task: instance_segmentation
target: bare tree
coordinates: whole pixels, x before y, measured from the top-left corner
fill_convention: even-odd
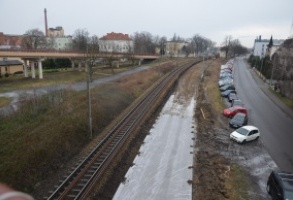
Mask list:
[[[163,55],[165,55],[166,51],[167,38],[164,36],[160,38],[159,42],[158,46],[159,44],[160,53],[161,57]]]
[[[78,29],[74,32],[73,37],[73,47],[74,49],[79,51],[86,52],[89,39],[89,34],[87,30],[85,29]]]
[[[33,29],[26,31],[26,32],[22,40],[22,48],[30,50],[39,48],[42,44],[44,48],[45,46],[46,48],[45,44],[46,45],[44,33],[38,29]]]
[[[233,36],[229,35],[225,37],[223,43],[222,42],[223,47],[221,49],[225,51],[225,56],[227,59],[228,55],[228,54],[230,50],[231,46],[232,37]]]
[[[135,53],[140,54],[151,54],[155,53],[155,48],[156,46],[154,42],[153,41],[153,37],[150,33],[146,32],[142,32],[140,33],[136,32],[133,37],[134,43],[134,49]]]
[[[191,51],[196,54],[202,53],[206,51],[207,49],[212,47],[214,46],[214,42],[211,41],[211,40],[204,37],[198,34],[195,34],[192,38],[190,44],[191,44],[190,47],[192,48]]]

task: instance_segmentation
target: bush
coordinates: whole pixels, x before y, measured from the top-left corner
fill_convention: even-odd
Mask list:
[[[9,74],[7,73],[5,73],[5,77],[9,77]]]

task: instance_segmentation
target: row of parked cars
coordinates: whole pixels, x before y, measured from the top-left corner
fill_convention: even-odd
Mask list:
[[[230,139],[231,139],[239,143],[243,143],[252,140],[258,139],[260,135],[259,129],[254,126],[248,125],[248,110],[244,106],[240,99],[238,98],[236,90],[234,85],[233,74],[233,60],[229,60],[226,64],[221,66],[221,71],[219,77],[219,85],[222,97],[227,98],[227,103],[230,104],[228,108],[224,109],[223,113],[226,117],[230,118],[229,125],[232,128],[237,129],[230,134]],[[268,178],[267,185],[267,191],[271,196],[273,200],[293,200],[293,173],[281,171],[272,171]]]
[[[230,118],[229,125],[232,128],[237,129],[231,133],[230,136],[231,139],[239,143],[242,143],[257,139],[260,137],[260,133],[258,128],[247,124],[248,124],[248,110],[244,106],[240,99],[238,98],[234,83],[233,74],[233,69],[234,59],[230,59],[226,64],[221,66],[221,70],[219,76],[219,87],[221,92],[221,96],[227,99],[228,104],[230,104],[228,108],[224,109],[223,113],[226,117]]]

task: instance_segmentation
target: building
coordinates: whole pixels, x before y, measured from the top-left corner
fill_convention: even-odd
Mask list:
[[[4,61],[0,61],[0,75],[2,76],[7,74],[10,75],[17,73],[23,73],[23,63],[18,60],[2,60]]]
[[[183,55],[183,52],[184,48],[188,46],[188,42],[182,41],[167,41],[166,46],[166,54],[170,56],[171,57],[179,57],[182,53]]]
[[[254,56],[259,56],[261,58],[265,57],[267,50],[267,45],[269,44],[270,40],[268,39],[261,39],[261,36],[257,37],[259,38],[256,38],[254,42],[253,53]]]
[[[261,39],[261,36],[259,36],[259,37],[255,39],[253,50],[253,55],[255,56],[259,56],[261,59],[265,57],[268,53],[270,57],[272,57],[271,56],[280,46],[280,45],[285,41],[281,39],[279,40],[274,40],[270,39]],[[272,43],[271,49],[269,53],[268,52],[268,45],[269,45],[271,40],[272,40]]]
[[[22,38],[25,36],[21,35],[15,35],[5,34],[2,32],[0,32],[0,49],[19,49],[21,48]]]
[[[73,46],[73,41],[71,36],[68,36],[64,37],[47,37],[46,40],[46,48],[50,49],[59,50],[71,50]]]
[[[133,40],[130,38],[128,34],[119,33],[115,33],[114,32],[110,33],[106,33],[108,34],[99,39],[99,48],[100,52],[115,53],[131,53],[133,52],[134,44]]]
[[[49,28],[48,31],[48,37],[64,37],[64,31],[62,27],[60,26],[55,27],[57,28]]]

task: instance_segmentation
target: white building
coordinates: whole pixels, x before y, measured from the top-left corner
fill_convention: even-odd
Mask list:
[[[260,38],[256,38],[254,44],[253,51],[253,55],[255,56],[259,56],[261,59],[265,57],[267,53],[269,53],[270,58],[273,54],[280,46],[284,41],[285,40],[272,40],[272,46],[270,50],[270,52],[268,52],[268,48],[269,42],[270,44],[270,39],[261,39],[261,36],[258,37]]]
[[[261,36],[258,37],[260,38],[256,38],[254,44],[253,51],[253,55],[255,56],[259,56],[261,58],[265,57],[267,50],[268,47],[266,46],[269,44],[270,40],[268,39],[261,39]]]
[[[72,49],[73,45],[73,40],[71,36],[66,36],[68,37],[47,37],[46,39],[47,47],[51,49],[60,50],[68,50]]]
[[[128,34],[117,33],[111,32],[113,33],[106,33],[108,34],[99,39],[99,48],[100,52],[115,53],[129,53],[133,52],[134,47],[134,43],[132,39],[130,38]]]
[[[167,41],[166,46],[166,54],[172,57],[177,57],[184,56],[183,49],[184,51],[184,47],[186,47],[190,44],[188,42],[182,41]]]

